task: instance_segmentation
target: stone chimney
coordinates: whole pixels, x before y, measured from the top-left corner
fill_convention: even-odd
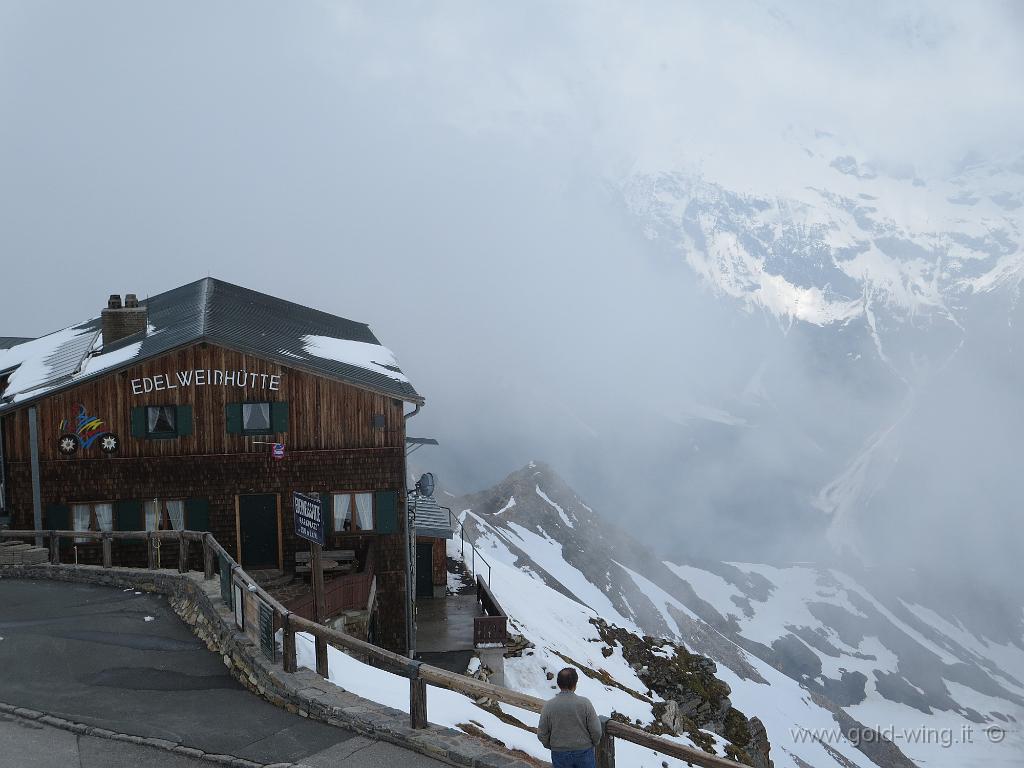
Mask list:
[[[140,306],[139,302],[135,294],[125,294],[123,305],[119,294],[110,294],[106,308],[102,310],[101,316],[103,344],[106,347],[122,339],[145,331],[147,327],[147,311],[144,305]]]

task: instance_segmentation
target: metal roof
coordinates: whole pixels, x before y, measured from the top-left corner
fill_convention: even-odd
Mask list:
[[[28,341],[33,340],[28,337],[16,337],[0,336],[0,349],[8,349]]]
[[[440,507],[434,498],[415,495],[409,500],[409,509],[413,513],[414,529],[415,535],[422,536],[451,539],[454,535],[452,519],[448,511]]]
[[[0,396],[0,413],[64,388],[194,343],[205,341],[287,366],[342,381],[406,401],[422,404],[424,400],[393,362],[392,354],[375,337],[369,326],[215,279],[205,278],[140,301],[147,310],[148,331],[130,336],[113,344],[100,345],[101,318],[97,318],[27,343],[0,349],[0,371],[6,358],[10,362],[11,380]],[[23,388],[14,386],[18,368],[29,363],[43,372]],[[360,354],[347,354],[345,345],[352,343]],[[338,345],[339,352],[331,354],[331,344]]]

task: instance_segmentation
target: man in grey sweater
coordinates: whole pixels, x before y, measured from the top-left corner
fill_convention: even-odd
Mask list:
[[[594,707],[588,699],[574,694],[579,679],[577,671],[572,668],[564,668],[557,674],[559,693],[545,704],[541,714],[538,729],[538,737],[545,748],[551,750],[553,768],[595,768],[595,748],[602,738],[602,727]]]

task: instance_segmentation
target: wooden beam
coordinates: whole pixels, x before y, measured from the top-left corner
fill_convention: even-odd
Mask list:
[[[672,757],[686,761],[693,765],[703,768],[736,768],[737,763],[731,760],[715,756],[701,750],[675,743],[656,736],[640,729],[611,720],[606,725],[606,732],[608,736],[622,739]]]
[[[410,677],[409,681],[410,685],[410,724],[412,729],[424,729],[428,726],[427,707],[427,683],[414,672]]]
[[[283,531],[283,522],[282,511],[281,494],[276,494],[278,546],[278,569],[284,571]]]
[[[424,665],[419,668],[419,675],[430,684],[470,696],[474,698],[487,698],[530,711],[540,713],[545,703],[542,699],[461,675],[437,668]]]
[[[595,751],[596,763],[596,768],[615,768],[615,747],[614,738],[608,733],[607,728],[608,718],[601,717],[603,734],[602,738]]]
[[[180,531],[178,537],[179,556],[178,569],[179,573],[187,573],[189,570],[189,541]]]
[[[236,546],[237,562],[241,567],[242,561],[241,533],[240,530],[240,496],[235,494],[235,530]]]
[[[294,625],[291,620],[291,613],[282,614],[283,654],[282,663],[285,673],[294,673],[297,669],[297,659],[295,639],[295,630]]]
[[[325,620],[326,604],[324,589],[324,580],[321,554],[322,546],[314,541],[311,545],[311,554],[312,586],[314,602],[314,620],[319,625]],[[328,679],[328,654],[326,638],[318,632],[315,636],[316,672],[323,677]]]
[[[214,578],[214,551],[208,540],[212,538],[212,534],[206,534],[202,540],[203,544],[204,566],[204,580],[210,580]]]

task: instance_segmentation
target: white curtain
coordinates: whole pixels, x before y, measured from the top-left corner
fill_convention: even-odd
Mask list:
[[[73,530],[80,531],[85,531],[90,530],[91,514],[91,507],[87,504],[76,504],[72,506]],[[86,537],[75,537],[75,543],[87,542],[91,540]]]
[[[112,504],[96,504],[94,507],[97,522],[98,530],[103,531],[113,531],[113,508]]]
[[[355,495],[355,499],[357,511],[358,528],[361,530],[373,530],[373,499],[372,494],[366,493]]]
[[[351,498],[349,494],[335,494],[333,498],[334,520],[334,532],[343,532],[351,530]]]
[[[172,529],[179,531],[184,530],[184,521],[185,515],[184,500],[169,500],[165,502]]]
[[[145,502],[144,508],[145,512],[145,522],[147,531],[154,531],[158,529],[160,518],[160,506],[158,502],[154,500]]]
[[[265,431],[270,430],[271,426],[270,421],[270,403],[247,403],[243,405],[243,429],[246,431]]]

